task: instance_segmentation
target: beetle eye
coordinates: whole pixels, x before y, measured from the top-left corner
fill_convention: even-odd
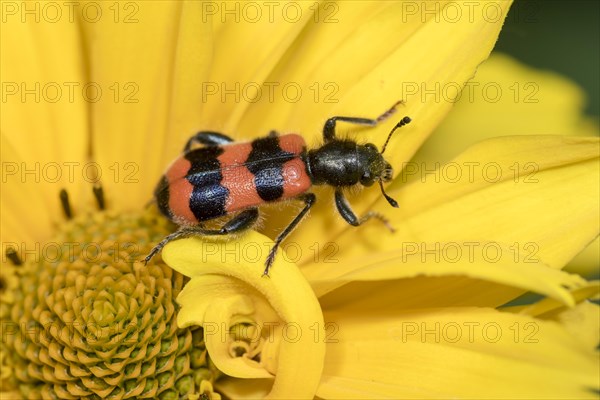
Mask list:
[[[367,143],[366,145],[365,143],[365,147],[371,149],[372,149],[378,152],[378,151],[377,147],[373,144],[371,143]]]
[[[364,186],[371,186],[374,182],[374,180],[372,174],[370,170],[365,170],[367,171],[364,171],[360,180],[361,184]]]

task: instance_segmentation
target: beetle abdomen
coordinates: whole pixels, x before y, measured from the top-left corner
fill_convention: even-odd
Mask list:
[[[206,146],[189,151],[173,162],[155,190],[155,195],[161,212],[179,225],[192,225],[262,204],[292,198],[306,191],[312,184],[306,170],[306,166],[302,158],[305,151],[305,142],[300,135],[291,134],[279,137],[271,136],[255,140],[249,143],[236,143],[220,146]]]

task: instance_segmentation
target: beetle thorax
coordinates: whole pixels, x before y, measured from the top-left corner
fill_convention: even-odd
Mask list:
[[[337,187],[353,186],[359,183],[368,186],[380,177],[387,164],[377,150],[374,145],[360,145],[351,140],[333,140],[316,149],[309,151],[306,160],[313,184],[325,184]]]

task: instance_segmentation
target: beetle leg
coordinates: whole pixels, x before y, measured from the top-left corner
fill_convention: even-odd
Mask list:
[[[224,224],[222,228],[218,229],[205,229],[201,226],[197,231],[198,233],[205,236],[224,235],[235,233],[251,228],[258,219],[259,213],[257,208],[251,208],[246,210],[245,210],[236,215]]]
[[[228,136],[218,132],[208,131],[200,131],[190,138],[186,144],[184,148],[184,152],[189,151],[193,146],[197,144],[206,145],[222,145],[227,144],[233,142],[233,139]]]
[[[251,228],[256,222],[258,218],[259,213],[257,208],[252,208],[241,212],[230,220],[217,232],[222,235],[238,232]]]
[[[398,105],[403,103],[403,101],[397,101],[392,107],[375,119],[351,117],[335,116],[330,118],[325,122],[323,130],[323,138],[325,143],[335,139],[335,135],[336,121],[341,121],[356,124],[362,125],[375,126],[379,123],[382,122],[394,114]]]
[[[305,204],[304,208],[300,212],[292,221],[276,238],[275,243],[273,247],[270,251],[267,258],[265,265],[265,269],[262,276],[268,276],[269,269],[270,269],[274,260],[277,251],[279,246],[284,239],[291,233],[298,224],[305,216],[316,201],[316,196],[312,193],[308,193],[295,198],[298,200],[303,200]]]
[[[394,232],[394,228],[391,225],[386,217],[374,211],[370,211],[360,218],[357,217],[351,208],[347,200],[344,196],[341,189],[337,188],[335,192],[335,203],[339,213],[350,225],[354,226],[358,226],[362,224],[368,220],[374,218],[379,220],[392,232]]]
[[[165,245],[171,241],[186,237],[199,235],[203,236],[220,235],[225,235],[249,229],[255,223],[258,218],[259,213],[257,208],[251,208],[240,213],[227,222],[220,230],[212,230],[206,229],[201,225],[189,227],[182,227],[175,232],[167,236],[153,248],[149,254],[143,260],[146,265],[156,254],[160,252]]]
[[[158,243],[142,261],[143,261],[145,265],[157,254],[161,251],[166,244],[170,242],[181,238],[193,236],[198,235],[204,235],[206,231],[202,227],[198,226],[191,227],[181,227],[175,232],[166,236],[162,241]]]

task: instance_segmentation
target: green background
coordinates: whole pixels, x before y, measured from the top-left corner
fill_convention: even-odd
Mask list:
[[[510,10],[495,49],[508,54],[533,67],[555,71],[572,79],[587,92],[588,99],[586,113],[596,117],[600,115],[600,2],[596,0],[557,1],[553,0],[515,0]]]

